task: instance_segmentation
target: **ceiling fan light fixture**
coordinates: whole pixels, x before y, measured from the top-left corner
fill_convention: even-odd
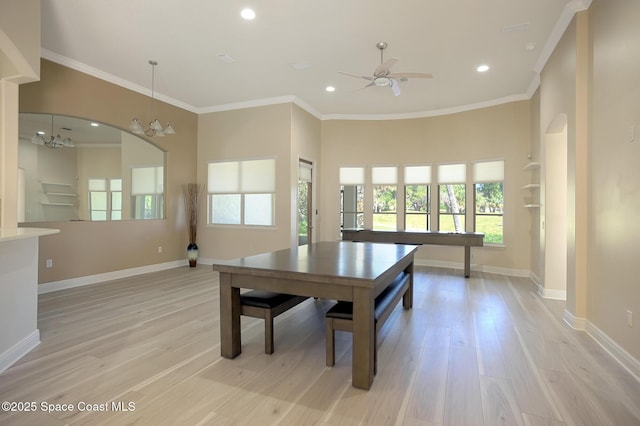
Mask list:
[[[379,87],[383,87],[391,85],[390,84],[390,79],[386,77],[379,77],[374,80],[375,85]]]

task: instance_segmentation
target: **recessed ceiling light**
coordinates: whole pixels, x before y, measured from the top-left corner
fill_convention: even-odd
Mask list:
[[[43,131],[37,131],[36,133],[39,135],[44,135],[47,134]]]
[[[478,65],[477,70],[478,72],[483,73],[489,70],[491,68],[487,65],[484,64],[479,66]]]
[[[99,123],[93,122],[92,123],[91,121],[90,126],[94,127],[98,127],[99,125]]]
[[[330,85],[325,88],[325,90],[328,92],[333,92],[337,89],[333,86]]]
[[[254,10],[250,8],[244,8],[240,13],[243,19],[244,18],[246,20],[253,20],[256,16],[256,14]]]
[[[536,46],[536,43],[532,42],[525,44],[525,50],[527,51],[531,51],[535,50]]]

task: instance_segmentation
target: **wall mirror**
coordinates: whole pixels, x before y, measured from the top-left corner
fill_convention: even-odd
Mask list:
[[[165,152],[149,142],[123,130],[95,121],[80,118],[47,114],[19,113],[18,222],[98,221],[138,219],[164,219]]]

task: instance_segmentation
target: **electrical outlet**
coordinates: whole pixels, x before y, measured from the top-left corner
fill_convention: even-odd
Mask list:
[[[157,253],[162,253],[163,249],[162,246],[158,246],[157,251],[159,252]]]
[[[631,327],[633,326],[633,314],[631,310],[629,308],[626,312],[627,322],[628,326]]]
[[[46,268],[52,268],[53,266],[53,260],[51,259],[46,259]]]

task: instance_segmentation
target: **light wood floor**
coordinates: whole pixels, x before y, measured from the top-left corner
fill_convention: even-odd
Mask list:
[[[584,333],[573,331],[561,321],[563,304],[539,299],[531,280],[475,272],[465,280],[460,271],[417,267],[413,310],[404,311],[400,303],[381,331],[377,377],[368,393],[350,386],[351,361],[350,334],[338,332],[336,367],[325,367],[324,314],[332,302],[309,300],[276,318],[275,354],[263,354],[263,323],[258,319],[242,318],[243,353],[233,361],[219,356],[218,276],[205,265],[192,269],[182,268],[42,295],[39,300],[41,345],[0,376],[0,401],[37,402],[37,413],[0,413],[0,425],[110,424],[177,425],[278,424],[361,425],[640,425],[640,384]],[[42,412],[41,403],[74,405],[73,411]],[[109,412],[79,411],[79,403],[108,404]],[[112,401],[135,405],[135,411],[111,411]]]

